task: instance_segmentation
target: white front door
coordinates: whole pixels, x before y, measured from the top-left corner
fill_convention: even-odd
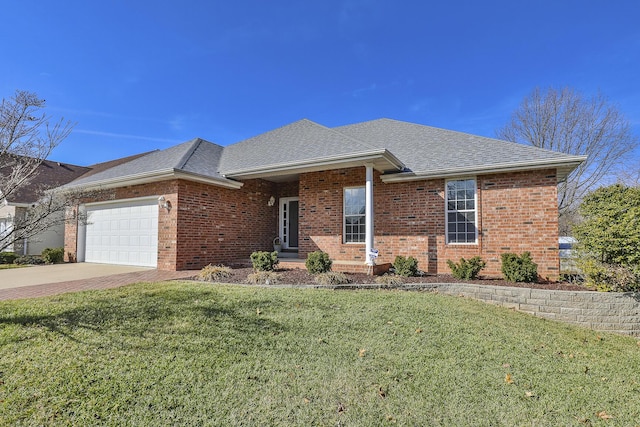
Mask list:
[[[283,249],[297,249],[299,237],[298,232],[298,211],[299,197],[287,197],[280,199],[279,220],[279,232]]]

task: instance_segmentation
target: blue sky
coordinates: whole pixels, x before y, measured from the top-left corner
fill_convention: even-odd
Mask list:
[[[51,159],[85,165],[172,145],[198,136],[224,146],[306,117],[329,127],[386,117],[487,136],[506,123],[512,111],[534,87],[570,86],[590,96],[600,90],[629,118],[635,134],[640,136],[640,4],[637,0],[439,1],[364,0],[284,1],[211,0],[153,1],[5,1],[2,7],[0,97],[9,97],[18,89],[34,91],[47,101],[47,113],[78,122],[71,136],[56,149]]]

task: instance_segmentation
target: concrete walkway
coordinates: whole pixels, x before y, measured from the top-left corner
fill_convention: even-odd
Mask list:
[[[150,268],[86,263],[73,263],[0,270],[0,300],[28,298],[55,295],[68,292],[114,288],[138,282],[151,281],[160,281],[190,278],[195,276],[200,271],[164,271]]]

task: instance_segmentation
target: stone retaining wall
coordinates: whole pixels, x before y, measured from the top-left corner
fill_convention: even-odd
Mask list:
[[[640,293],[610,293],[548,290],[456,283],[450,284],[438,284],[429,287],[443,294],[459,295],[528,313],[539,317],[571,323],[596,330],[611,332],[640,337]]]

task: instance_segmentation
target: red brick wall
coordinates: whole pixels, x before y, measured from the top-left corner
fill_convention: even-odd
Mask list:
[[[247,180],[239,191],[184,181],[179,182],[179,199],[176,210],[178,215],[177,242],[177,259],[176,266],[178,270],[202,268],[210,263],[229,263],[241,259],[248,260],[251,253],[258,250],[273,250],[272,242],[277,233],[277,205],[268,206],[269,197],[276,194],[275,184],[262,180]]]
[[[348,169],[301,174],[299,182],[276,184],[261,180],[248,180],[240,190],[234,190],[180,180],[120,188],[106,192],[100,200],[112,200],[163,195],[173,205],[170,213],[163,209],[159,213],[158,269],[198,269],[210,263],[230,263],[239,259],[247,259],[254,250],[272,250],[272,241],[277,233],[278,204],[268,207],[268,198],[299,196],[299,256],[304,259],[307,253],[319,249],[329,253],[332,259],[365,262],[365,244],[343,244],[343,188],[351,186],[363,186],[365,182],[365,167]],[[480,255],[488,264],[483,275],[500,276],[500,253],[530,251],[542,277],[557,278],[559,264],[557,246],[558,236],[556,180],[554,170],[537,171],[479,176],[477,182],[479,239],[477,245],[447,245],[445,241],[444,180],[439,179],[390,184],[381,183],[379,172],[374,173],[375,247],[380,250],[379,264],[392,262],[398,254],[418,258],[420,268],[431,273],[450,273],[446,261]],[[65,231],[65,252],[72,261],[76,255],[77,226],[71,220]]]
[[[418,259],[420,268],[431,273],[450,273],[446,259],[458,261],[460,257],[468,258],[479,255],[488,263],[483,275],[500,276],[500,253],[531,251],[541,277],[554,279],[558,277],[558,236],[556,178],[553,170],[538,171],[479,176],[477,182],[479,237],[476,245],[446,245],[445,238],[444,179],[439,179],[389,184],[381,183],[378,173],[374,173],[374,223],[375,231],[374,246],[381,251],[377,263],[393,262],[397,255],[412,256]],[[365,182],[365,167],[350,169],[302,174],[300,178],[300,257],[305,257],[308,252],[321,249],[337,260],[365,261],[364,244],[342,244],[343,225],[342,210],[344,186],[363,186]]]
[[[248,259],[252,251],[259,250],[273,250],[272,241],[276,233],[277,206],[268,207],[267,203],[271,195],[275,195],[275,184],[260,180],[248,180],[240,190],[229,189],[181,180],[175,180],[156,183],[125,187],[105,191],[99,198],[87,199],[86,203],[151,196],[157,197],[163,195],[172,205],[172,210],[160,209],[158,229],[158,269],[171,270],[198,269],[212,263],[228,263],[240,259]],[[65,230],[65,252],[68,260],[74,261],[77,256],[77,221],[71,220]]]

